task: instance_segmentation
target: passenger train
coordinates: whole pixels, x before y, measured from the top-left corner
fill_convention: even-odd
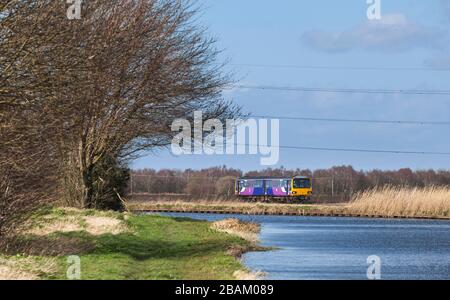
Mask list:
[[[296,176],[292,178],[276,177],[249,177],[237,178],[235,184],[235,195],[245,200],[260,200],[272,202],[293,200],[298,201],[309,200],[313,193],[312,181],[311,178],[303,176]]]

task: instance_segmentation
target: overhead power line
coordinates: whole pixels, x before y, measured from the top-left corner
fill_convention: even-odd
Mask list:
[[[323,151],[346,152],[351,152],[374,153],[397,154],[402,154],[425,155],[431,155],[450,156],[450,152],[438,152],[418,151],[414,151],[392,150],[387,150],[369,149],[365,149],[343,148],[330,148],[318,147],[286,146],[279,146],[280,148],[285,149],[308,150]]]
[[[325,66],[303,65],[284,65],[262,64],[230,64],[230,66],[244,67],[261,68],[297,69],[307,69],[330,70],[341,70],[364,71],[434,71],[439,72],[446,71],[450,71],[450,68],[441,68],[419,67],[382,67],[366,66],[360,67],[356,66]]]
[[[266,90],[290,91],[309,92],[336,93],[351,93],[374,94],[396,94],[419,95],[450,95],[450,90],[419,90],[397,89],[363,89],[341,88],[323,88],[317,87],[313,88],[307,87],[290,87],[262,85],[234,85],[233,88],[243,89]]]
[[[337,152],[354,152],[367,153],[390,154],[399,154],[422,155],[427,155],[446,156],[450,156],[450,152],[439,151],[435,152],[430,151],[426,151],[396,150],[374,149],[360,148],[349,148],[327,147],[323,147],[301,146],[279,145],[278,147],[279,149],[298,150],[326,151]],[[257,147],[259,145],[244,143],[240,144],[238,143],[233,146]],[[267,145],[272,147],[274,145]],[[225,153],[220,155],[227,155]]]
[[[253,115],[250,117],[261,118],[272,119],[289,120],[310,121],[333,122],[361,123],[387,124],[413,125],[435,125],[450,126],[450,121],[420,121],[398,120],[387,120],[353,119],[331,118],[324,118],[302,117],[275,116],[265,115]]]

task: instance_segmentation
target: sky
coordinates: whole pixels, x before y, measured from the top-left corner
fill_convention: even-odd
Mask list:
[[[199,20],[218,41],[216,46],[222,50],[220,60],[229,61],[225,71],[232,72],[240,85],[345,89],[450,90],[450,0],[381,0],[381,20],[370,21],[367,17],[367,0],[279,0],[226,0],[198,0],[203,10]],[[450,95],[373,94],[312,92],[235,88],[224,91],[223,97],[241,106],[243,111],[253,115],[293,117],[428,121],[450,121]],[[450,152],[450,126],[348,123],[290,120],[280,121],[280,145],[322,148],[340,148],[440,152]],[[321,169],[339,165],[353,165],[357,170],[410,168],[415,169],[450,169],[450,156],[434,155],[367,153],[288,149],[280,149],[279,162],[274,167]],[[260,155],[188,155],[176,156],[166,149],[146,153],[131,164],[131,168],[178,169],[198,169],[224,165],[245,170],[255,170],[265,168],[260,162]],[[313,69],[298,68],[294,66],[326,67]]]

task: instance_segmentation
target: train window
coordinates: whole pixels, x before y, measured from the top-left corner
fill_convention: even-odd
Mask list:
[[[309,178],[297,178],[293,180],[295,181],[294,182],[293,187],[296,188],[310,188],[311,186],[311,182]]]
[[[266,180],[266,188],[270,188],[275,187],[277,186],[277,182],[273,180]]]
[[[239,186],[240,188],[244,187],[246,187],[244,188],[249,187],[248,181],[247,180],[243,180],[239,182]]]
[[[286,180],[267,180],[266,182],[266,186],[267,188],[278,187],[287,187],[287,183]]]
[[[264,181],[262,180],[252,180],[254,181],[250,181],[250,186],[254,188],[262,188],[264,185]]]

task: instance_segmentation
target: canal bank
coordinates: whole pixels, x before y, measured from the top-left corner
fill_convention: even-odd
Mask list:
[[[260,226],[254,223],[249,224],[233,220],[226,222],[213,223],[186,218],[174,218],[156,215],[135,215],[128,213],[107,212],[92,210],[82,210],[71,208],[48,208],[43,210],[34,218],[30,228],[20,236],[20,242],[8,251],[0,252],[0,279],[45,279],[120,280],[160,280],[164,279],[187,280],[222,280],[259,278],[259,274],[249,272],[238,259],[247,251],[265,250],[258,246],[256,238]],[[75,271],[68,274],[68,267]]]
[[[221,214],[267,215],[280,216],[300,216],[323,217],[338,217],[369,218],[382,219],[386,218],[397,219],[450,220],[449,216],[431,212],[428,214],[410,214],[406,213],[402,214],[382,213],[363,213],[355,211],[351,207],[344,204],[317,205],[313,204],[279,204],[257,203],[229,202],[224,201],[220,202],[208,201],[196,202],[174,201],[132,201],[127,204],[127,208],[135,213],[188,213]]]

